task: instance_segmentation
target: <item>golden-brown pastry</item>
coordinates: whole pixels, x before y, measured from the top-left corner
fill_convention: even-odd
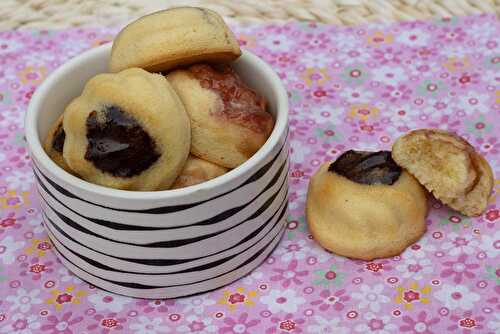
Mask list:
[[[62,113],[50,129],[44,142],[44,149],[48,155],[57,165],[65,170],[70,173],[73,173],[69,167],[66,163],[63,158],[63,150],[65,139],[65,133],[62,125],[63,119],[63,115]]]
[[[392,154],[394,160],[413,175],[437,198],[454,209],[468,216],[478,216],[486,209],[487,201],[493,186],[493,174],[491,168],[485,159],[464,139],[454,134],[442,130],[432,129],[419,129],[411,132],[401,137],[394,143]]]
[[[234,35],[217,13],[208,9],[193,7],[180,7],[159,11],[142,17],[126,26],[118,35],[113,42],[110,64],[110,71],[117,72],[130,67],[140,67],[152,72],[165,71],[181,65],[186,65],[201,62],[230,62],[241,55],[241,51]]]
[[[189,154],[190,140],[190,125],[184,106],[167,81],[162,75],[149,73],[141,69],[131,68],[116,74],[99,74],[88,81],[81,96],[75,98],[66,109],[63,122],[64,131],[66,135],[63,153],[65,160],[72,170],[86,180],[104,186],[120,189],[149,191],[169,188],[180,173]]]
[[[264,144],[273,129],[274,121],[270,113],[266,112],[266,102],[264,98],[245,85],[236,73],[227,65],[212,66],[205,64],[198,64],[185,69],[171,72],[167,77],[183,102],[190,117],[192,133],[192,140],[191,153],[200,158],[228,168],[234,168],[246,161]]]
[[[192,155],[191,154],[188,158],[180,175],[179,175],[171,188],[172,189],[187,187],[193,185],[199,184],[225,174],[228,170],[227,168],[219,166],[210,162],[200,159]]]
[[[418,240],[426,230],[425,218],[427,213],[426,192],[415,178],[395,164],[389,152],[364,152],[351,150],[344,153],[333,163],[329,162],[323,164],[310,180],[306,206],[306,216],[310,231],[316,241],[325,248],[337,254],[347,257],[366,260],[394,256],[401,253],[404,249]]]

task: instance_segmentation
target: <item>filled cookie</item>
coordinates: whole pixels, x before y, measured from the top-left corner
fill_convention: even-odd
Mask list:
[[[251,157],[266,141],[273,129],[274,121],[270,113],[266,111],[266,102],[264,98],[247,86],[229,65],[212,66],[207,64],[197,64],[184,69],[171,72],[167,77],[186,107],[191,122],[192,138],[191,153],[200,158],[227,168],[235,168]]]
[[[190,155],[187,160],[181,173],[177,178],[173,185],[172,185],[171,189],[176,189],[190,186],[202,183],[209,180],[213,179],[226,173],[228,169],[198,158],[192,155]]]
[[[493,187],[493,174],[491,168],[485,159],[464,139],[454,134],[445,131],[434,129],[419,129],[411,132],[401,137],[394,143],[392,154],[394,160],[413,175],[439,200],[465,215],[470,216],[480,215],[486,208],[488,199]]]
[[[114,74],[99,74],[88,81],[81,95],[72,101],[65,111],[63,123],[65,138],[63,153],[64,159],[71,169],[88,182],[119,189],[150,191],[169,188],[180,173],[189,154],[190,140],[190,124],[184,106],[167,81],[162,75],[149,73],[141,69],[133,68]]]
[[[70,173],[72,173],[72,171],[64,160],[63,155],[63,151],[65,140],[65,134],[63,126],[63,115],[61,115],[51,127],[47,136],[44,142],[44,149],[47,154],[57,165],[65,170]]]
[[[241,52],[236,38],[220,16],[215,12],[204,8],[190,7],[179,7],[153,13],[142,17],[126,26],[118,35],[113,42],[110,64],[110,71],[117,72],[130,67],[139,67],[153,72],[166,71],[181,65],[187,65],[199,62],[229,62],[240,56]]]
[[[426,192],[414,177],[397,165],[391,158],[391,153],[386,151],[375,152],[353,151],[344,152],[335,162],[325,162],[310,180],[307,197],[306,214],[310,231],[316,241],[325,248],[337,254],[352,258],[367,260],[398,255],[407,247],[415,242],[422,236],[426,229],[425,219],[427,212]]]

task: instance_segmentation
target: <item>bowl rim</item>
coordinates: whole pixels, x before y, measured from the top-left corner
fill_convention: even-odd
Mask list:
[[[79,54],[62,65],[52,72],[35,91],[29,103],[25,117],[25,135],[30,153],[43,168],[49,171],[57,178],[75,188],[101,196],[127,200],[172,199],[191,195],[200,191],[216,188],[250,173],[253,167],[271,154],[276,145],[287,131],[288,127],[288,96],[283,84],[278,76],[270,66],[260,58],[247,50],[242,50],[242,57],[248,58],[255,66],[260,68],[269,79],[276,96],[276,114],[274,128],[264,145],[250,158],[241,165],[218,177],[199,184],[182,188],[157,191],[139,191],[115,189],[91,183],[75,176],[67,172],[56,164],[47,154],[43,148],[38,131],[38,123],[42,101],[49,95],[54,83],[65,77],[70,73],[78,68],[85,59],[96,57],[102,57],[109,53],[113,43],[108,43]]]

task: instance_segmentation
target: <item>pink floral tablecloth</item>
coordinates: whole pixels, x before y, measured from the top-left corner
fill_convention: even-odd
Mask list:
[[[327,253],[310,238],[304,215],[304,205],[309,177],[323,161],[331,160],[348,148],[385,149],[400,135],[413,128],[434,127],[455,131],[466,138],[488,159],[498,179],[500,175],[500,25],[495,16],[484,15],[450,20],[343,28],[334,26],[296,23],[284,25],[234,27],[241,44],[264,58],[279,73],[289,91],[291,136],[290,203],[291,211],[285,236],[270,258],[249,276],[221,289],[202,295],[176,300],[140,300],[110,294],[82,282],[59,263],[44,231],[23,131],[23,116],[33,92],[49,73],[73,56],[112,39],[117,29],[83,29],[57,32],[41,31],[0,33],[0,333],[84,334],[89,333],[305,333],[500,333],[500,208],[498,180],[487,211],[479,218],[466,218],[434,201],[427,221],[428,230],[424,237],[400,256],[370,262],[354,261]]]

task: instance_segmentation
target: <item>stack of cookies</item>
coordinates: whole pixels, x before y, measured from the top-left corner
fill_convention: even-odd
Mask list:
[[[113,43],[108,73],[99,74],[87,82],[81,95],[71,102],[53,126],[44,143],[45,150],[55,163],[67,171],[89,182],[118,189],[145,191],[162,190],[185,187],[206,181],[221,175],[245,162],[265,143],[274,126],[273,116],[266,110],[266,100],[246,85],[229,64],[242,54],[236,39],[218,14],[207,9],[191,7],[180,7],[147,15],[130,24],[119,33]]]
[[[348,151],[339,156],[336,161],[323,164],[310,181],[306,209],[307,221],[313,236],[323,247],[340,255],[358,259],[369,260],[397,255],[420,238],[426,230],[427,202],[427,190],[444,203],[466,216],[478,216],[486,209],[493,186],[493,173],[488,163],[467,141],[453,133],[435,129],[419,129],[411,132],[399,138],[392,147],[392,152],[388,151],[375,152]]]

